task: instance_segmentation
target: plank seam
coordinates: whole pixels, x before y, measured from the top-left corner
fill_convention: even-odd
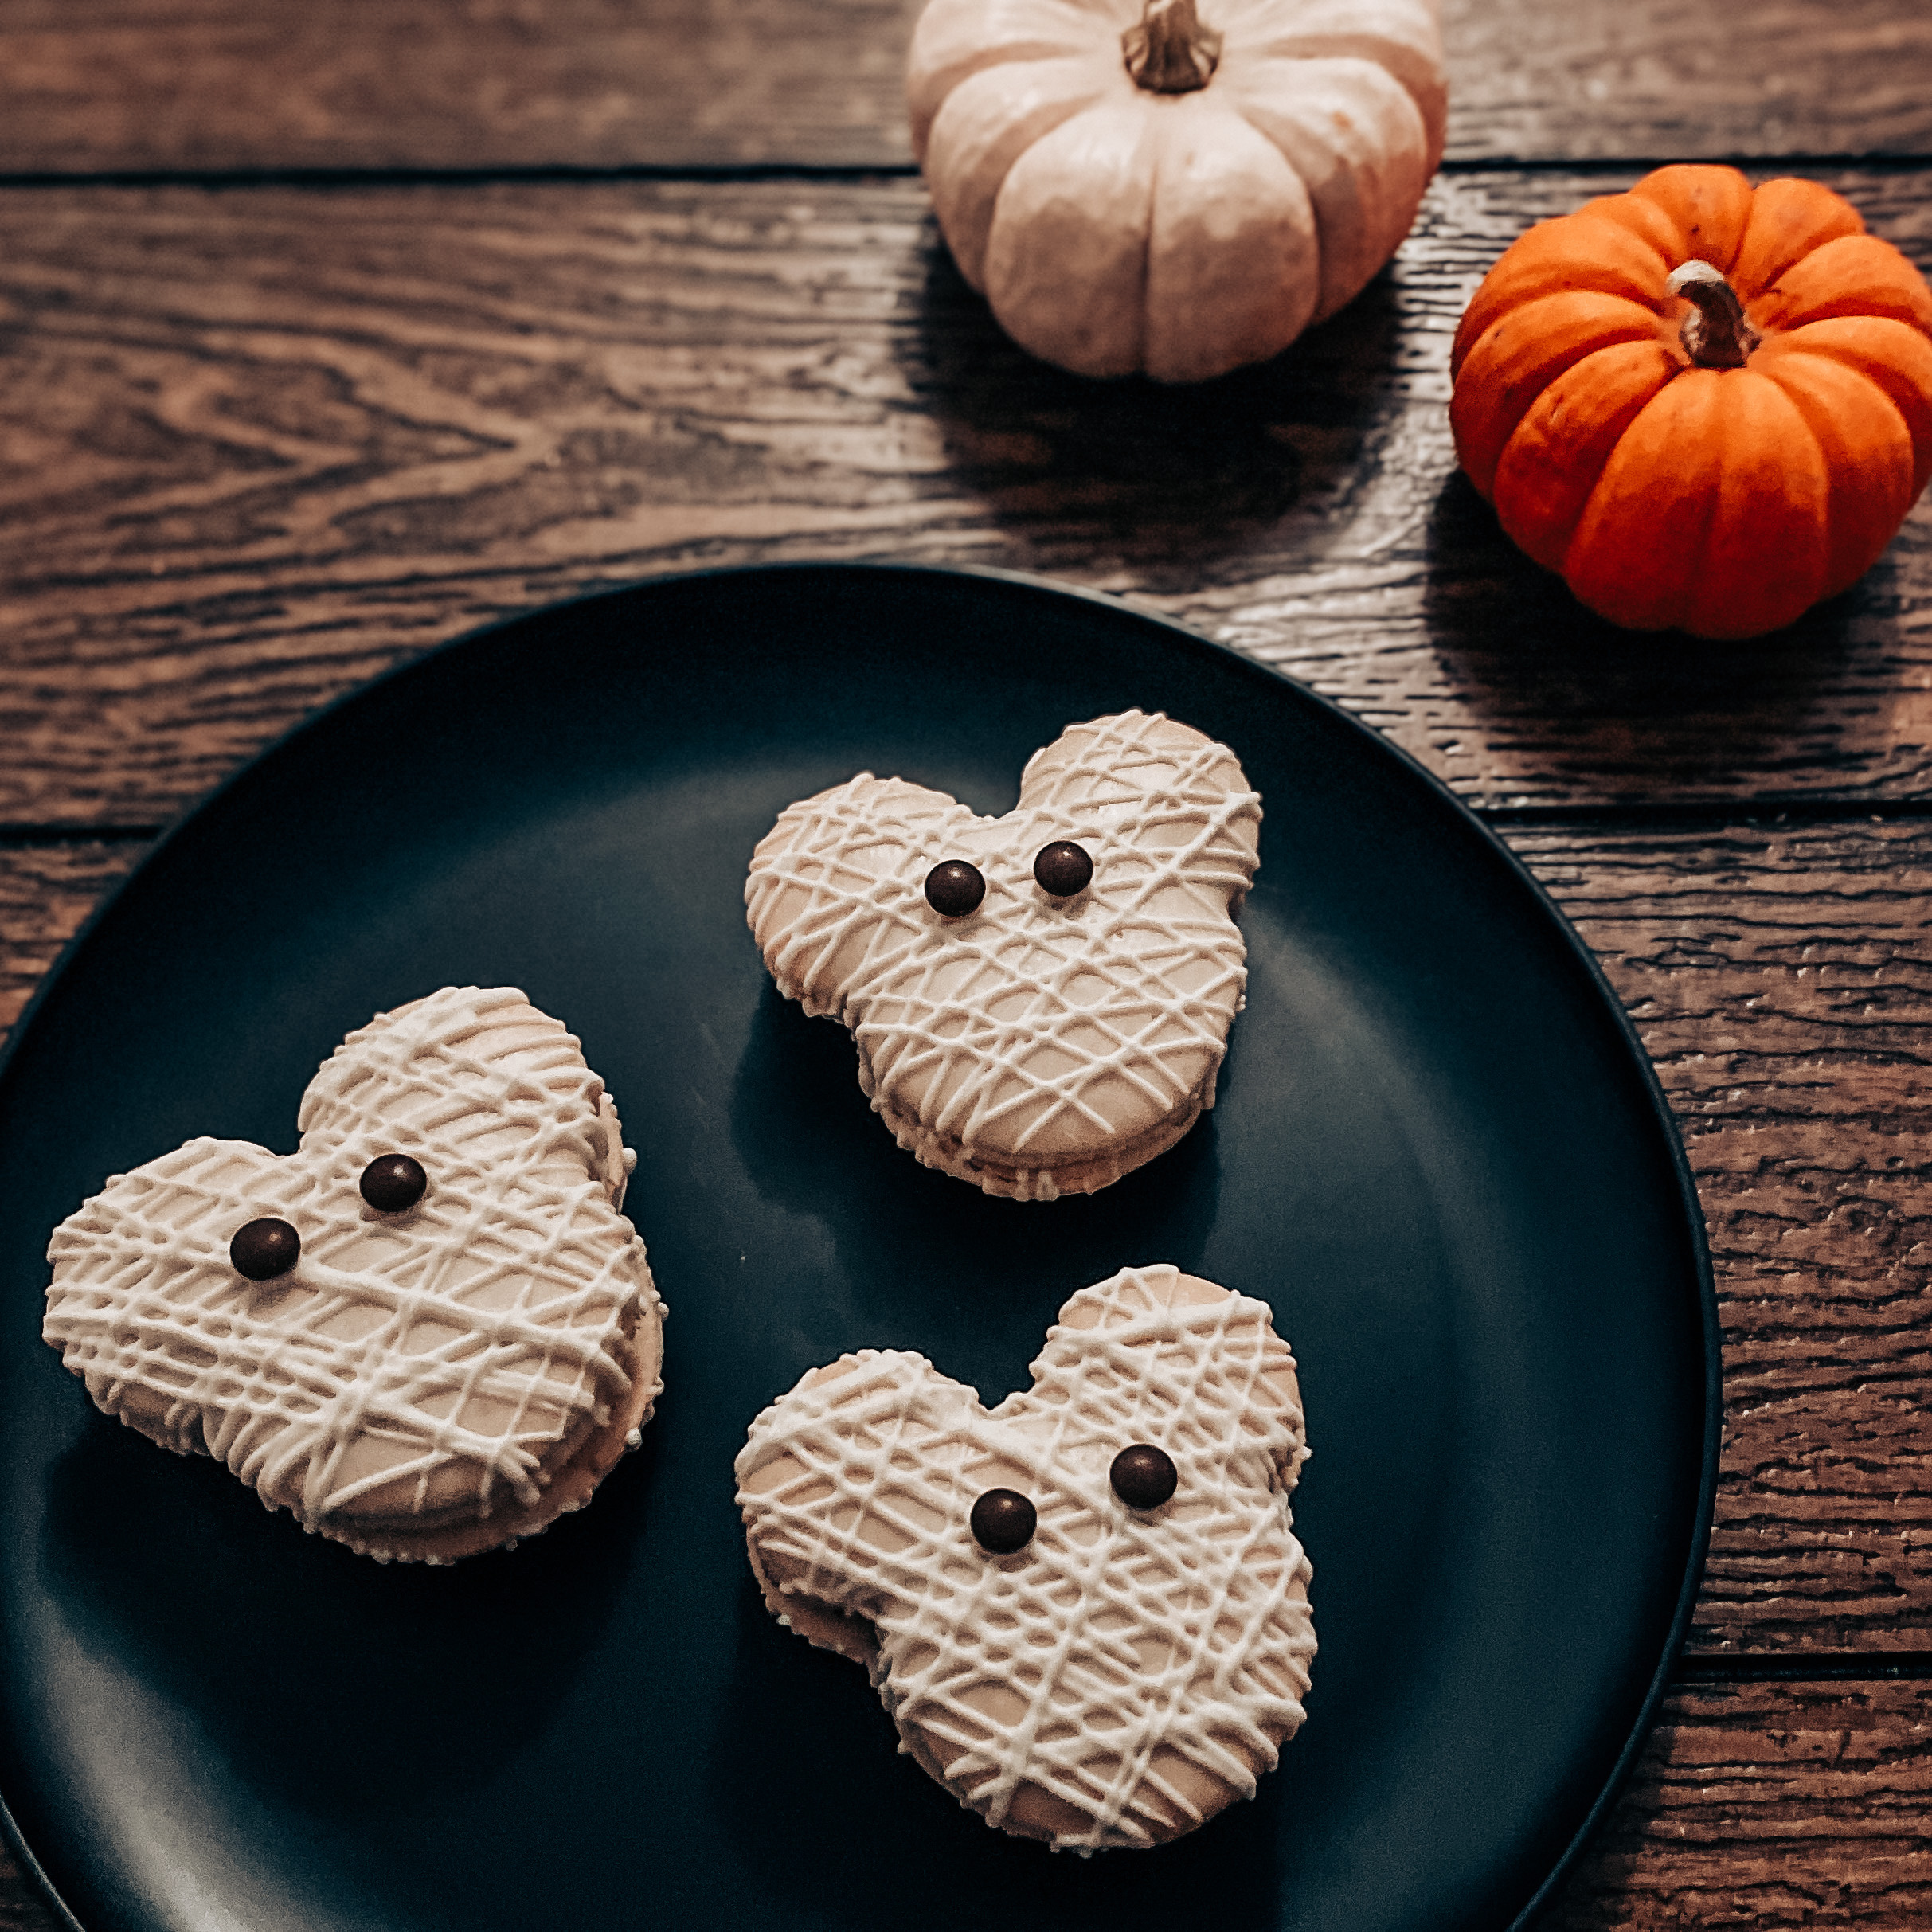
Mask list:
[[[158,838],[166,828],[162,824],[110,824],[75,827],[62,823],[0,823],[0,847],[41,847],[104,843],[151,841]]]
[[[1932,1650],[1793,1652],[1749,1656],[1704,1655],[1680,1657],[1672,1681],[1679,1688],[1715,1684],[1867,1680],[1898,1681],[1932,1679]]]
[[[1766,826],[1856,823],[1907,823],[1932,817],[1932,798],[1916,794],[1879,799],[1829,794],[1798,794],[1723,800],[1637,801],[1493,806],[1463,800],[1484,823],[1498,831],[1573,827],[1705,831],[1742,825]]]
[[[1500,174],[1612,175],[1642,173],[1672,165],[1728,166],[1748,172],[1851,169],[1890,173],[1905,173],[1932,166],[1932,154],[1881,151],[1828,151],[1807,153],[1684,154],[1536,158],[1448,156],[1439,164],[1439,173],[1461,176],[1493,173]]]
[[[350,187],[649,182],[737,182],[791,181],[851,183],[918,178],[920,169],[913,162],[828,162],[772,161],[752,162],[512,163],[465,166],[289,166],[212,169],[140,168],[0,171],[0,190],[30,190],[80,187],[198,187],[211,191],[283,187],[321,190]],[[1493,156],[1448,158],[1439,166],[1441,174],[1461,177],[1497,174],[1612,176],[1641,174],[1684,159],[1682,156],[1540,157]],[[1872,172],[1907,173],[1932,168],[1932,154],[1847,151],[1797,154],[1715,155],[1694,158],[1701,164],[1731,166],[1755,173],[1857,169]]]
[[[0,172],[0,189],[37,190],[70,187],[183,186],[217,190],[272,187],[316,188],[643,182],[747,182],[784,181],[851,182],[918,177],[919,168],[913,162],[861,164],[772,162],[742,163],[504,164],[467,166],[306,166],[205,170],[162,168]]]
[[[1866,823],[1904,823],[1932,819],[1932,797],[1910,796],[1887,799],[1794,795],[1781,797],[1680,802],[1649,801],[1491,806],[1466,800],[1461,800],[1483,823],[1498,831],[1570,828],[1712,832],[1734,827]],[[165,823],[19,821],[0,823],[0,845],[25,847],[155,839],[167,828]]]

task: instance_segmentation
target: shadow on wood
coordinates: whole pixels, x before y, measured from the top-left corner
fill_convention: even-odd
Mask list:
[[[1102,381],[1070,374],[1029,354],[1005,334],[935,235],[930,244],[911,380],[929,402],[960,481],[980,495],[996,522],[1050,560],[1077,544],[1089,560],[1097,544],[1150,591],[1182,591],[1199,582],[1203,565],[1250,551],[1287,515],[1317,506],[1328,514],[1369,481],[1363,457],[1377,429],[1402,404],[1391,378],[1401,320],[1390,280],[1381,276],[1340,315],[1312,330],[1272,360],[1200,385],[1167,386],[1138,377]]]
[[[1430,643],[1460,691],[1499,741],[1514,737],[1534,720],[1551,742],[1552,768],[1573,777],[1587,771],[1614,798],[1637,801],[1666,786],[1674,793],[1734,787],[1746,767],[1776,784],[1780,764],[1802,762],[1813,786],[1860,782],[1856,750],[1828,763],[1813,741],[1844,727],[1823,717],[1832,690],[1842,691],[1868,619],[1880,565],[1861,585],[1815,609],[1790,628],[1758,639],[1715,643],[1676,632],[1633,632],[1615,627],[1582,607],[1560,580],[1517,550],[1467,479],[1458,471],[1442,486],[1425,532],[1424,608]]]

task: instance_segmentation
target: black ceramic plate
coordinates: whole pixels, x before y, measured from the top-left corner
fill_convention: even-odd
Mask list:
[[[88,1932],[433,1932],[584,1926],[1111,1932],[1192,1923],[1343,1932],[1498,1927],[1529,1906],[1614,1784],[1676,1644],[1700,1557],[1712,1472],[1714,1316],[1695,1201],[1648,1068],[1587,955],[1509,856],[1430,779],[1335,708],[1213,644],[1110,602],[995,575],[831,566],[673,579],[534,614],[467,639],[377,682],[292,734],[192,815],[115,898],[42,994],[0,1077],[0,1792],[50,1885]],[[448,983],[514,984],[571,1026],[618,1098],[639,1164],[629,1204],[671,1310],[659,1415],[589,1509],[526,1547],[436,1571],[376,1566],[272,1516],[216,1465],[178,1460],[100,1417],[38,1337],[49,1230],[105,1178],[204,1132],[292,1148],[296,1101],[320,1059],[370,1015]],[[1314,1457],[1296,1502],[1321,1637],[1307,1726],[1257,1797],[1176,1846],[1081,1861],[989,1832],[912,1766],[860,1672],[791,1637],[763,1612],[745,1566],[730,1467],[751,1416],[807,1367],[864,1344],[917,1348],[993,1401],[1020,1383],[1062,1297],[1125,1264],[1167,1260],[1267,1300],[1300,1356]],[[1265,802],[1261,873],[1244,917],[1251,976],[1214,1113],[1174,1151],[1095,1198],[1020,1206],[918,1167],[866,1109],[847,1035],[774,994],[744,925],[741,890],[750,849],[784,804],[869,767],[1007,808],[1027,755],[1070,722],[1132,706],[1164,709],[1234,746]]]

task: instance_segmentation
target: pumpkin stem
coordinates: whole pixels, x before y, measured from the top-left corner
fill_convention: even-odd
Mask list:
[[[1195,0],[1148,0],[1142,22],[1126,29],[1120,40],[1128,73],[1139,87],[1153,92],[1177,94],[1205,88],[1218,67],[1223,37],[1221,33],[1203,25],[1198,19]]]
[[[1697,365],[1715,370],[1744,367],[1750,352],[1762,339],[1748,320],[1738,297],[1719,272],[1707,263],[1693,260],[1680,266],[1668,276],[1668,288],[1694,305],[1684,317],[1679,333],[1684,350]]]

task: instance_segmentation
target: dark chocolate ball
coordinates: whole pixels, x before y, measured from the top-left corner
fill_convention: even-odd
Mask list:
[[[412,1207],[422,1199],[428,1185],[426,1171],[417,1160],[405,1155],[389,1154],[377,1157],[366,1167],[359,1180],[359,1191],[368,1205],[382,1213],[398,1213]]]
[[[1038,1523],[1035,1506],[1025,1496],[1008,1488],[994,1488],[982,1494],[976,1501],[970,1515],[972,1534],[982,1547],[994,1554],[1006,1555],[1020,1549],[1031,1539]]]
[[[1056,898],[1070,897],[1085,890],[1092,879],[1093,870],[1093,859],[1082,847],[1069,841],[1056,841],[1044,846],[1035,857],[1033,869],[1034,878],[1043,891]]]
[[[925,882],[925,895],[933,909],[945,917],[960,917],[977,909],[984,898],[986,888],[984,877],[976,867],[964,860],[948,860],[934,866]]]
[[[295,1226],[276,1218],[260,1218],[244,1224],[232,1238],[230,1249],[231,1263],[240,1273],[252,1281],[262,1281],[282,1275],[295,1266],[300,1253],[300,1238]]]
[[[1124,1449],[1113,1460],[1109,1476],[1115,1492],[1132,1508],[1151,1511],[1170,1500],[1177,1488],[1178,1473],[1174,1462],[1163,1450],[1152,1445],[1137,1444]]]

